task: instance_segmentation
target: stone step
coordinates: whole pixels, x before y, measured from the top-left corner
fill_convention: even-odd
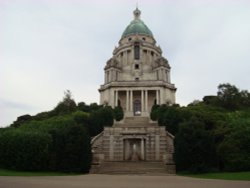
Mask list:
[[[147,117],[143,117],[137,116],[139,117],[134,116],[136,117],[127,117],[124,119],[124,123],[129,123],[127,124],[134,123],[149,123],[149,118]]]
[[[163,162],[143,162],[139,161],[141,162],[103,162],[99,167],[99,169],[96,168],[94,173],[99,174],[167,174],[169,173],[166,166]]]
[[[156,127],[157,125],[157,123],[147,123],[149,122],[145,123],[138,123],[132,122],[134,123],[128,123],[116,124],[113,126],[118,127]]]
[[[154,127],[158,126],[157,122],[150,122],[150,119],[147,117],[142,117],[138,116],[140,117],[126,117],[122,123],[116,123],[115,122],[114,127]]]

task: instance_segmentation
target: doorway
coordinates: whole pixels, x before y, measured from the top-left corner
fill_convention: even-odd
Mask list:
[[[135,100],[134,103],[134,116],[140,116],[141,114],[141,101],[139,100]]]
[[[141,142],[144,142],[144,139],[136,139],[132,138],[134,139],[125,139],[124,142],[124,160],[127,161],[141,161],[145,159],[145,144]]]

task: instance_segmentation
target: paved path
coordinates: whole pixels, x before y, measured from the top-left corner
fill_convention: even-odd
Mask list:
[[[178,176],[157,176],[135,175],[82,175],[78,176],[67,176],[33,177],[0,177],[0,188],[250,188],[250,181],[237,181],[215,180],[211,180],[191,178]]]

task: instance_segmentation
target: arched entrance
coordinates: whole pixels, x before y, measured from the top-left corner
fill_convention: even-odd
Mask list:
[[[134,103],[134,115],[136,116],[140,116],[141,114],[141,101],[139,100],[135,100]]]
[[[124,160],[127,161],[140,161],[145,160],[145,139],[141,138],[127,138],[129,139],[124,139],[123,143],[124,153]]]

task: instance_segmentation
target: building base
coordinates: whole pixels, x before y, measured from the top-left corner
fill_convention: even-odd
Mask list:
[[[167,132],[164,127],[159,127],[156,122],[150,122],[149,118],[140,116],[136,117],[126,117],[122,123],[116,123],[111,127],[106,127],[103,132],[92,139],[92,145],[93,159],[91,173],[111,173],[108,169],[114,172],[125,173],[129,170],[124,169],[124,166],[131,166],[131,169],[136,173],[150,171],[149,169],[155,169],[154,173],[161,173],[163,172],[171,174],[175,174],[175,166],[173,160],[174,147],[173,142],[174,136]],[[144,165],[145,170],[142,170]]]

